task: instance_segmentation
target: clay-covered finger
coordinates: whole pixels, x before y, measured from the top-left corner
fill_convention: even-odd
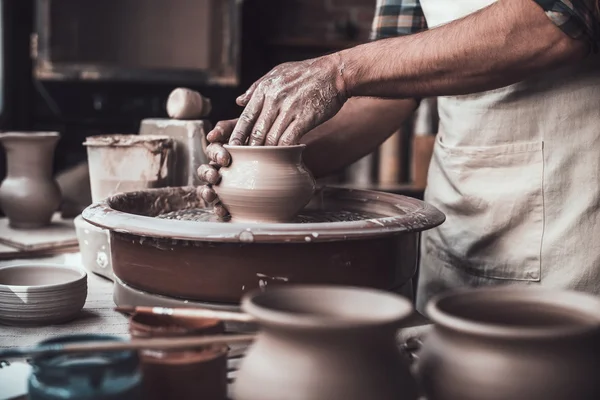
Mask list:
[[[256,91],[252,98],[240,116],[234,129],[229,141],[229,145],[245,145],[253,127],[262,110],[264,96],[257,92]]]
[[[201,186],[200,188],[199,186],[200,192],[200,196],[206,203],[210,204],[214,202],[218,197],[214,189],[209,186]]]
[[[293,121],[292,118],[285,113],[280,113],[271,128],[266,138],[265,145],[270,146],[277,146],[281,137],[288,127]]]
[[[208,142],[213,143],[219,142],[220,143],[227,143],[230,137],[237,122],[237,119],[231,119],[233,120],[220,121],[216,124],[214,128],[208,133],[206,137]]]
[[[277,107],[272,103],[270,104],[265,104],[261,113],[261,114],[255,124],[250,137],[249,144],[251,146],[260,146],[265,144],[266,139],[267,135],[276,119],[279,113]]]
[[[261,83],[264,78],[264,76],[253,83],[247,91],[236,99],[236,103],[240,106],[246,106],[248,103],[259,84]]]
[[[216,203],[213,207],[214,213],[220,218],[222,218],[226,217],[229,213],[222,203]]]
[[[198,168],[197,173],[200,180],[206,183],[211,184],[218,184],[221,178],[219,172],[212,166],[204,164]]]
[[[219,166],[228,166],[231,162],[231,156],[229,152],[225,149],[221,143],[212,143],[207,146],[206,150],[206,154],[209,159],[210,160]]]
[[[300,123],[296,120],[287,127],[285,131],[281,136],[278,142],[278,145],[283,146],[288,146],[297,144],[302,136],[302,135],[306,133],[306,129],[305,124]]]

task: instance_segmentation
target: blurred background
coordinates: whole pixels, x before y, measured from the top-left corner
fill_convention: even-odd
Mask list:
[[[86,136],[110,133],[137,133],[142,119],[151,117],[166,118],[165,104],[168,95],[175,87],[184,86],[197,90],[212,100],[213,110],[209,118],[211,123],[237,117],[241,111],[234,99],[278,63],[315,57],[368,41],[376,0],[102,0],[0,0],[0,131],[59,131],[62,136],[55,155],[55,172],[59,173],[86,160],[86,149],[81,145]],[[330,183],[372,188],[396,192],[412,191],[419,197],[423,187],[433,129],[425,125],[415,136],[413,124],[408,122],[377,152],[329,179]],[[0,180],[5,174],[5,161],[3,153],[0,157]]]

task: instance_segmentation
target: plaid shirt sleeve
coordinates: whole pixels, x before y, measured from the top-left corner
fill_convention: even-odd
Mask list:
[[[374,40],[411,34],[427,29],[426,21],[419,0],[377,0],[376,11],[372,26],[371,39]]]
[[[598,46],[600,43],[600,0],[533,0],[542,8],[553,23],[554,23],[569,36],[576,39],[583,39],[589,41],[592,49],[596,54],[598,51]]]
[[[568,35],[574,38],[588,40],[594,52],[598,52],[598,47],[600,43],[600,0],[533,0],[544,10],[549,19]],[[377,0],[376,11],[372,26],[371,39],[375,40],[415,33],[427,29],[427,24],[419,0]]]

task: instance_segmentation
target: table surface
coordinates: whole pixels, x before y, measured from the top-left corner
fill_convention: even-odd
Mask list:
[[[113,282],[88,272],[88,296],[83,310],[76,320],[62,324],[39,327],[22,327],[0,326],[0,348],[5,348],[34,345],[41,341],[54,336],[87,333],[114,335],[122,337],[128,337],[128,322],[127,317],[113,310],[115,306],[112,297]],[[79,253],[69,253],[46,258],[31,260],[13,260],[0,262],[0,266],[29,263],[44,264],[67,264],[81,267],[81,257]]]

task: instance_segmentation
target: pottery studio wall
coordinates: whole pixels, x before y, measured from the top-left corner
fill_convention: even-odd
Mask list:
[[[164,104],[169,93],[174,87],[172,83],[151,82],[49,82],[32,79],[32,60],[30,56],[30,36],[35,30],[34,19],[40,7],[36,8],[36,0],[0,0],[3,11],[2,28],[3,56],[5,71],[2,84],[5,108],[0,116],[0,130],[58,130],[63,135],[56,152],[55,167],[57,172],[85,160],[85,151],[81,144],[85,136],[109,132],[132,133],[137,132],[140,120],[147,117],[165,117]],[[376,0],[245,0],[241,20],[241,83],[234,87],[214,87],[186,85],[200,91],[213,100],[212,122],[238,116],[241,109],[235,105],[235,98],[255,80],[281,62],[317,56],[367,40]],[[0,161],[0,178],[4,177],[5,161],[2,153]],[[151,6],[154,0],[142,2]],[[136,13],[131,13],[128,18],[135,18]]]

